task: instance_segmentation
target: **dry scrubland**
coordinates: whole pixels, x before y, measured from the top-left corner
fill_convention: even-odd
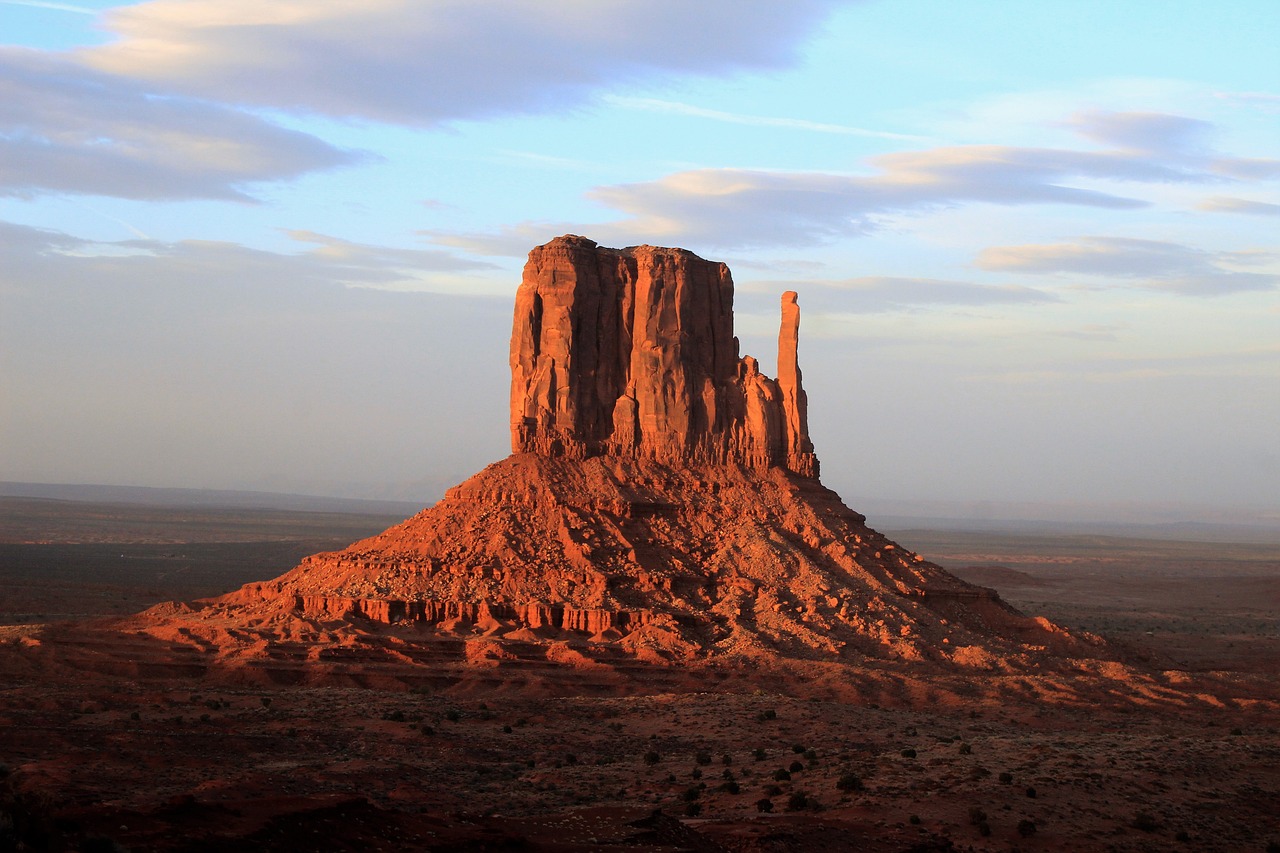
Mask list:
[[[1181,669],[1272,689],[1270,700],[1217,702],[1210,696],[1177,707],[1109,702],[1096,708],[937,693],[913,683],[887,682],[858,701],[832,701],[794,684],[741,672],[710,674],[697,689],[612,692],[583,680],[585,696],[560,688],[474,679],[412,691],[219,684],[183,678],[120,680],[9,667],[0,671],[0,761],[4,801],[0,838],[88,849],[275,850],[527,849],[874,850],[1275,850],[1280,842],[1280,740],[1275,681],[1280,645],[1274,616],[1280,603],[1280,545],[1205,543],[1073,536],[970,534],[907,530],[890,535],[966,579],[996,588],[1017,607],[1111,638],[1156,670]],[[0,514],[0,654],[5,655],[64,620],[131,612],[158,601],[216,594],[278,574],[301,557],[379,531],[395,520],[380,516],[147,507],[4,499]]]

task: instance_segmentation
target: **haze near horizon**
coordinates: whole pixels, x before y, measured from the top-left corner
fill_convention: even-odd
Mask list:
[[[162,0],[133,4],[0,1],[0,255],[0,480],[276,491],[425,501],[509,452],[507,343],[512,301],[527,250],[562,233],[579,233],[606,245],[678,245],[733,268],[741,346],[773,374],[779,292],[797,290],[803,312],[799,354],[824,481],[850,499],[991,507],[1192,508],[1225,516],[1280,517],[1280,252],[1275,237],[1280,207],[1280,69],[1274,61],[1280,6],[1270,2],[895,2],[466,2],[256,3]]]

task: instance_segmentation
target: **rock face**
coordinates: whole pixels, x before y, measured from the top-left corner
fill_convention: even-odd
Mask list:
[[[175,616],[178,636],[236,638],[246,654],[315,657],[297,638],[321,636],[335,624],[398,632],[394,654],[408,661],[429,637],[447,645],[463,638],[468,659],[585,665],[704,660],[829,662],[924,661],[985,669],[1033,666],[1047,654],[1093,655],[1096,644],[1010,609],[990,590],[965,583],[870,528],[817,479],[818,463],[807,433],[807,403],[797,359],[799,311],[794,293],[783,294],[777,381],[761,374],[754,358],[740,357],[733,333],[732,282],[728,269],[682,250],[643,246],[615,251],[569,235],[532,250],[517,297],[511,347],[513,453],[448,492],[442,501],[397,526],[338,552],[317,554],[278,579],[254,584]],[[272,630],[295,637],[289,652]]]
[[[531,251],[517,296],[511,346],[511,407],[513,452],[580,459],[603,455],[651,459],[672,464],[721,464],[735,462],[754,468],[783,467],[806,478],[818,476],[818,463],[808,436],[805,395],[797,362],[799,311],[795,293],[784,293],[777,382],[761,374],[755,359],[740,356],[733,326],[733,282],[728,268],[683,250],[642,246],[618,250],[603,248],[585,238],[567,235]]]

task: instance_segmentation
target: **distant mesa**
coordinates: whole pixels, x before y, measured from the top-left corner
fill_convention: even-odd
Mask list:
[[[1021,671],[1050,656],[1096,657],[1101,642],[1015,612],[991,590],[966,583],[872,529],[818,480],[819,464],[807,431],[807,403],[797,356],[800,315],[795,293],[783,294],[777,380],[762,374],[755,359],[741,355],[733,324],[733,284],[729,269],[684,250],[646,246],[610,250],[579,236],[564,236],[531,250],[516,299],[510,352],[512,454],[450,490],[440,502],[391,529],[337,552],[312,555],[287,574],[181,610],[156,610],[142,618],[150,634],[198,638],[227,662],[259,658],[320,668],[351,654],[350,643],[381,644],[380,660],[423,662],[441,654],[469,665],[512,667],[520,665],[622,670],[635,665],[724,661],[752,666],[774,662],[926,661],[969,670]]]

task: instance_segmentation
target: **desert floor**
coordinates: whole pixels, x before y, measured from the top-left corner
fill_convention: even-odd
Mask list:
[[[0,849],[261,850],[921,850],[1280,850],[1280,543],[1160,539],[1064,534],[890,530],[895,539],[971,581],[994,587],[1012,604],[1072,628],[1101,633],[1153,673],[1186,672],[1186,701],[1052,701],[1013,690],[882,689],[835,700],[797,680],[707,671],[675,691],[667,680],[611,692],[605,679],[538,683],[478,677],[418,691],[237,684],[176,676],[124,679],[74,669],[24,669],[21,649],[74,623],[137,611],[159,601],[207,596],[279,574],[303,557],[379,531],[400,518],[353,514],[153,507],[5,498],[0,506]]]

